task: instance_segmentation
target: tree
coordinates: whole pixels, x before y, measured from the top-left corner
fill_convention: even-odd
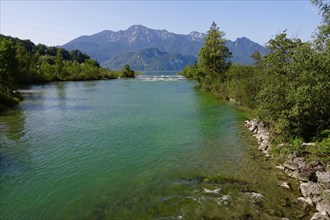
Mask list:
[[[230,64],[228,59],[232,56],[229,50],[225,45],[226,41],[224,32],[220,31],[215,22],[213,22],[205,38],[205,42],[203,46],[200,50],[198,59],[199,63],[204,69],[206,71],[205,75],[204,80],[209,81],[206,83],[210,83],[218,78],[223,82],[224,80],[224,75],[225,71],[229,68]]]
[[[269,72],[286,75],[287,73],[287,67],[292,61],[291,57],[292,55],[292,51],[299,46],[303,44],[302,43],[300,39],[293,39],[287,38],[286,30],[280,34],[276,35],[274,39],[269,40],[266,46],[269,50],[270,52],[265,56],[263,60],[263,64],[267,70]]]
[[[122,72],[122,77],[125,78],[134,78],[135,76],[135,71],[130,69],[130,66],[127,64],[125,64],[123,69]]]
[[[62,50],[60,47],[57,51],[57,53],[55,59],[56,70],[56,74],[58,78],[59,79],[63,79],[63,69],[64,65],[63,61]]]
[[[3,84],[7,86],[11,87],[15,84],[16,84],[14,77],[14,76],[17,72],[18,68],[18,61],[16,55],[16,49],[14,44],[12,40],[0,38],[0,84]]]
[[[261,63],[262,57],[262,56],[259,51],[256,51],[249,57],[253,58],[255,62],[254,65],[259,67]]]
[[[318,50],[323,51],[327,51],[329,57],[330,53],[330,2],[326,3],[325,2],[324,0],[310,0],[313,5],[317,6],[320,10],[319,14],[320,13],[322,17],[322,21],[321,25],[317,28],[315,36],[315,46]]]

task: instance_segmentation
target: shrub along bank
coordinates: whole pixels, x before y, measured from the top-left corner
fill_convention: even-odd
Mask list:
[[[196,80],[201,88],[217,94],[222,98],[235,100],[239,104],[251,110],[258,119],[246,121],[247,127],[254,132],[259,144],[259,149],[268,156],[270,152],[277,157],[282,165],[277,167],[300,181],[300,190],[303,196],[298,199],[307,214],[311,206],[316,206],[317,212],[311,219],[330,219],[330,72],[330,4],[320,0],[312,0],[312,3],[319,7],[324,21],[317,29],[313,42],[304,42],[297,38],[288,38],[285,30],[267,42],[268,54],[263,56],[256,52],[252,56],[256,61],[254,66],[231,65],[229,61],[231,54],[225,46],[224,32],[220,31],[217,25],[213,23],[205,38],[205,42],[199,53],[198,63],[193,66],[186,67],[181,73],[185,77]],[[280,187],[291,188],[287,183],[280,183]]]
[[[273,150],[281,154],[287,154],[295,151],[307,155],[311,159],[318,159],[326,162],[330,162],[330,39],[324,37],[324,33],[320,31],[314,42],[303,42],[299,39],[290,39],[285,32],[277,35],[266,44],[269,53],[262,58],[257,52],[251,56],[257,61],[254,66],[231,65],[228,60],[230,55],[224,44],[223,33],[213,24],[206,37],[205,45],[201,49],[198,62],[193,66],[187,67],[180,73],[188,78],[196,80],[201,88],[213,92],[226,99],[234,99],[241,105],[250,109],[265,125],[271,134],[271,142],[275,144],[286,143],[285,147]],[[313,141],[317,144],[312,147],[301,148],[300,143]],[[330,31],[325,33],[330,34]]]

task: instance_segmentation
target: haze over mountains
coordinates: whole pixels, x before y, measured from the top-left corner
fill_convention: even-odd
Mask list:
[[[165,30],[154,30],[141,25],[134,25],[127,29],[115,32],[107,30],[88,36],[81,36],[61,46],[68,50],[78,49],[95,59],[103,66],[113,69],[121,69],[124,64],[129,64],[134,70],[141,71],[150,71],[154,70],[171,71],[179,71],[187,65],[190,65],[197,61],[198,52],[203,44],[206,34],[198,32],[192,32],[187,35],[171,33]],[[262,54],[267,54],[266,48],[244,37],[232,41],[228,40],[226,45],[233,54],[232,63],[250,64],[254,62],[249,56],[257,50]]]

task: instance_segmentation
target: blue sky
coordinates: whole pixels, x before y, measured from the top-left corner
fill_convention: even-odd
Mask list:
[[[25,39],[29,39],[35,43],[42,43],[50,46],[61,45],[81,35],[90,35],[105,30],[124,30],[135,24],[140,24],[155,29],[165,29],[171,32],[182,34],[187,34],[192,31],[207,32],[212,22],[216,22],[222,31],[226,32],[226,38],[232,40],[244,36],[263,45],[272,37],[287,28],[289,37],[299,37],[306,41],[311,40],[311,36],[322,19],[318,14],[318,9],[306,0],[292,1],[277,0],[271,1],[243,1],[197,1],[150,1],[79,1],[75,0],[71,1],[33,1],[1,0],[1,23],[0,30],[1,34],[8,35]]]

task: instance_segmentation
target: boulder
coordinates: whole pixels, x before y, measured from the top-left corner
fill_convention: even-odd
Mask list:
[[[316,171],[322,171],[320,172],[324,171],[324,169],[323,165],[319,164],[317,165],[312,167],[313,170]]]
[[[293,162],[289,160],[287,162],[286,160],[283,164],[284,167],[289,169],[292,170],[297,170],[298,168],[298,163]]]
[[[247,122],[250,131],[253,132],[258,129],[257,122],[256,120],[249,120],[248,124]]]
[[[264,141],[264,142],[261,143],[258,149],[261,151],[266,151],[268,148],[268,143]]]
[[[330,188],[330,171],[325,172],[317,171],[316,172],[317,181],[320,183],[322,183],[328,188]]]
[[[325,199],[317,203],[316,208],[319,212],[323,213],[325,213],[323,212],[328,213],[326,214],[330,216],[330,201]]]
[[[298,177],[299,171],[297,170],[295,170],[291,172],[287,172],[288,175],[293,178],[297,179]]]
[[[315,172],[313,172],[315,171],[311,169],[307,169],[305,170],[300,170],[297,175],[297,178],[302,181],[306,182],[310,180],[311,180],[311,179]]]
[[[305,161],[303,157],[297,157],[293,158],[292,162],[297,164],[298,165],[298,169],[307,169],[307,163]]]
[[[299,187],[301,192],[304,197],[311,197],[311,198],[319,196],[325,189],[325,188],[322,184],[318,183],[316,183],[309,181],[310,182],[302,183],[301,183]]]
[[[313,206],[313,203],[311,199],[309,198],[299,197],[297,200],[301,206],[303,210],[308,211],[310,208],[311,207]]]

